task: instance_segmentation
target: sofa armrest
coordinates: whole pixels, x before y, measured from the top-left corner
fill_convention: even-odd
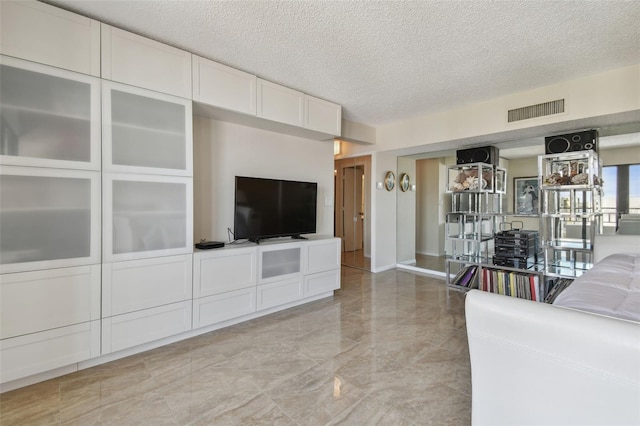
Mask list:
[[[594,241],[594,263],[597,263],[609,255],[617,253],[629,253],[640,254],[640,235],[596,235]]]
[[[472,290],[466,296],[466,319],[472,372],[472,424],[477,425],[592,425],[596,424],[619,425],[640,424],[640,323],[633,322],[480,291]]]

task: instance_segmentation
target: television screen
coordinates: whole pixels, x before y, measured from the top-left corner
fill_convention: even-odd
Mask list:
[[[235,189],[234,233],[236,239],[248,239],[255,242],[260,239],[287,236],[298,237],[302,234],[316,233],[317,189],[317,183],[236,176]]]

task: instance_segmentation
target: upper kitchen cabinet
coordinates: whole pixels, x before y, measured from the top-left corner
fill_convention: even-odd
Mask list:
[[[341,135],[341,106],[327,101],[304,94],[304,127],[308,129],[336,136]]]
[[[303,127],[304,93],[264,80],[257,78],[257,117],[295,126]]]
[[[90,170],[100,170],[100,80],[94,77],[0,55],[0,149],[0,164]]]
[[[193,73],[193,101],[229,110],[251,115],[256,115],[256,86],[257,80],[256,76],[218,63],[210,60],[193,55],[192,69]]]
[[[0,53],[19,58],[99,77],[100,73],[100,22],[36,1],[26,1],[0,1]]]
[[[102,108],[103,118],[103,171],[185,176],[191,176],[193,172],[192,115],[192,102],[186,99],[113,82],[103,82]]]
[[[191,54],[187,52],[105,24],[101,24],[102,66],[102,78],[181,97],[191,99],[192,95],[191,70]]]

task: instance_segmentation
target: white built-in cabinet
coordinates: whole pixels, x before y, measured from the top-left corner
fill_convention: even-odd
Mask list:
[[[0,53],[11,56],[39,63],[98,77],[100,76],[100,25],[98,21],[81,16],[38,1],[32,0],[9,1],[3,0],[0,4]]]
[[[100,356],[100,264],[86,266],[40,270],[0,275],[0,380],[6,382],[65,366],[95,357]]]
[[[289,244],[261,246],[258,251],[259,274],[257,292],[257,309],[265,309],[299,300],[303,298],[303,245],[299,243],[287,243]]]
[[[2,239],[0,245],[0,273],[8,273],[100,263],[100,173],[91,171],[11,166],[0,166],[0,229],[2,229]]]
[[[22,335],[18,337],[0,340],[0,353],[2,358],[0,379],[2,383],[9,382],[95,358],[100,355],[100,320],[97,320],[44,331],[31,334]]]
[[[261,79],[257,79],[257,116],[269,120],[300,127],[304,126],[304,93]]]
[[[256,93],[257,77],[253,75],[218,63],[204,58],[193,55],[192,69],[193,73],[193,101],[241,113],[252,115],[256,115]]]
[[[159,91],[136,87],[130,84],[143,85],[129,79],[127,84],[103,81],[102,100],[103,229],[102,324],[102,354],[108,354],[192,330],[193,174],[192,113],[190,100],[170,94],[167,87],[146,85]],[[112,61],[122,60],[124,56],[114,53],[122,48],[126,52],[136,52],[149,41],[104,25],[103,33],[111,37]],[[176,51],[171,48],[155,53],[157,62]]]
[[[101,229],[101,149],[99,57],[99,24],[95,21],[37,2],[1,2],[0,21],[0,184],[0,381],[5,382],[71,365],[100,355]]]
[[[193,91],[194,109],[197,114],[208,116],[220,120],[233,122],[279,132],[317,139],[330,139],[341,134],[341,106],[303,93],[281,85],[258,78],[254,75],[193,55]]]
[[[104,81],[102,88],[102,117],[103,137],[102,141],[103,171],[108,172],[148,173],[164,175],[193,176],[192,111],[191,100],[126,85]]]
[[[297,127],[319,139],[340,134],[340,107],[186,52],[41,2],[27,1],[0,1],[0,307],[0,383],[77,367],[82,363],[109,354],[108,359],[160,344],[167,339],[179,339],[330,295],[340,286],[340,239],[315,237],[308,241],[272,241],[193,253],[193,197],[192,98],[203,104],[289,129]]]
[[[341,250],[341,240],[337,238],[329,240],[310,241],[303,252],[304,275],[303,288],[303,297],[307,298],[327,293],[339,288],[340,278]]]
[[[182,177],[136,174],[105,173],[103,177],[103,261],[108,262],[190,253],[192,249],[193,209],[193,183],[191,177]]]
[[[341,107],[338,105],[262,79],[257,79],[257,116],[269,120],[303,128],[324,134],[337,136],[341,135]]]
[[[100,170],[100,79],[90,76],[0,55],[0,164],[75,169]]]
[[[198,328],[214,324],[253,313],[256,309],[257,254],[255,247],[247,247],[245,248],[227,248],[220,250],[199,251],[194,254],[193,305],[193,327]]]
[[[193,328],[216,325],[228,321],[258,316],[330,295],[340,287],[340,239],[331,237],[313,237],[308,241],[299,242],[277,241],[268,241],[256,246],[252,244],[238,247],[229,246],[220,250],[197,251],[194,256]]]
[[[304,127],[307,129],[337,136],[341,134],[341,125],[342,119],[341,110],[341,106],[315,97],[304,94]]]
[[[192,88],[191,77],[191,53],[176,48],[111,26],[103,23],[101,27],[101,61],[102,78],[181,97],[191,99]]]
[[[103,264],[102,277],[102,353],[104,354],[153,341],[191,330],[192,288],[192,254],[178,256],[160,257]]]

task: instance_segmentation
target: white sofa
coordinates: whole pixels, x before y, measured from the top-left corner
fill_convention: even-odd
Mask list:
[[[466,296],[466,314],[472,378],[472,424],[479,425],[640,425],[640,322],[568,308],[472,290]],[[618,252],[640,253],[640,241],[637,236],[601,236],[594,243],[594,258],[598,263],[584,277],[599,266],[604,258]],[[581,277],[566,290],[579,288]],[[635,272],[640,275],[640,265]]]

